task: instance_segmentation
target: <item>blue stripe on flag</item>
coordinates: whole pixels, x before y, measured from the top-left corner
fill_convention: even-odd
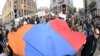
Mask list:
[[[48,24],[40,24],[35,26],[25,34],[24,39],[26,43],[25,52],[26,56],[59,56],[70,55],[74,55],[75,53],[75,51],[69,43],[61,36],[50,27],[50,23],[46,23]]]

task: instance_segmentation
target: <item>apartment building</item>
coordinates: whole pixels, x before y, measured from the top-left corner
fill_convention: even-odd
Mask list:
[[[85,12],[86,10],[87,15],[90,14],[94,17],[96,16],[100,16],[100,0],[84,0],[85,8]]]
[[[73,11],[72,9],[73,7],[73,0],[51,0],[50,3],[51,1],[50,6],[50,10],[55,13],[59,13],[62,12],[63,14],[67,14]]]
[[[3,14],[3,22],[6,22],[7,23],[16,18],[21,17],[26,15],[33,14],[37,11],[36,2],[33,0],[7,0],[4,6],[2,14]]]

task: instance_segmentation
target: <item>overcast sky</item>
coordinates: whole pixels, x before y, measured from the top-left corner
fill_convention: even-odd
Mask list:
[[[49,7],[50,5],[50,0],[37,0],[37,8],[42,7]],[[78,1],[74,0],[73,0],[75,8],[76,7],[83,8],[83,0],[76,0]],[[6,0],[0,0],[0,15],[2,12],[2,10]]]
[[[4,5],[6,1],[7,0],[0,0],[0,13],[1,15],[2,11]]]
[[[73,0],[74,4],[75,7],[79,8],[83,8],[84,7],[83,0]]]

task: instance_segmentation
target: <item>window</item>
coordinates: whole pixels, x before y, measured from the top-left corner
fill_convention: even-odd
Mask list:
[[[21,16],[23,16],[23,9],[21,9]]]
[[[14,13],[17,13],[17,9],[16,10],[15,8]]]
[[[26,2],[28,1],[24,0],[24,4],[26,4]]]
[[[21,4],[23,4],[23,0],[21,0]]]
[[[55,1],[57,0],[53,0],[53,3],[57,2]]]
[[[24,16],[26,13],[24,9],[24,11]]]
[[[27,16],[28,14],[28,9],[27,11]]]
[[[25,4],[24,7],[25,8],[26,8]]]
[[[11,7],[11,0],[9,6]]]
[[[66,12],[66,5],[64,4],[63,3],[62,8],[63,14],[67,13]]]
[[[15,5],[17,2],[17,0],[14,0]]]
[[[26,15],[25,9],[24,11],[24,15]]]
[[[17,7],[18,6],[14,5],[14,8],[17,9]]]
[[[28,6],[30,6],[30,2],[28,0]]]

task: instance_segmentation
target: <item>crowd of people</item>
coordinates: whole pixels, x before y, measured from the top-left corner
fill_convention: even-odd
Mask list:
[[[51,14],[44,16],[39,16],[37,15],[33,16],[20,18],[17,22],[16,20],[14,21],[13,22],[11,31],[16,28],[16,29],[24,25],[29,24],[40,24],[45,23],[54,18],[54,16],[53,16]]]
[[[93,56],[94,53],[96,49],[97,45],[98,38],[100,37],[100,18],[98,17],[94,19],[90,20],[92,19],[80,18],[78,19],[74,17],[70,17],[72,18],[68,18],[67,17],[66,22],[73,31],[76,31],[81,32],[87,35],[87,39],[85,45],[84,43],[84,47],[81,52],[81,56]],[[17,26],[18,27],[12,26],[11,30],[12,32],[16,32],[18,28],[19,28],[24,25],[29,24],[40,24],[48,22],[50,20],[54,20],[54,18],[59,17],[60,19],[64,19],[58,16],[55,16],[55,17],[51,15],[46,15],[48,16],[44,16],[38,17],[39,16],[25,18],[21,19],[18,23]],[[7,40],[7,36],[9,32],[8,28],[7,30],[5,26],[0,26],[0,54],[3,53],[4,53],[4,49],[7,48],[8,48],[10,52],[8,53],[10,53],[9,56],[12,56],[10,55],[14,56],[12,55],[13,52],[9,45],[5,44],[8,43],[6,42],[10,40]],[[82,28],[79,28],[80,27]]]
[[[77,27],[81,27],[81,31],[83,33],[87,35],[87,39],[85,44],[84,47],[81,52],[81,56],[93,56],[97,47],[97,41],[100,41],[100,37],[99,39],[100,35],[100,18],[99,17],[91,20],[89,19],[83,19],[85,18],[79,19],[77,19],[73,18],[75,19],[72,18],[70,22],[68,19],[67,23],[68,21],[69,25],[73,30],[74,31],[80,31],[80,29]],[[97,21],[98,21],[98,22],[97,23]],[[99,47],[100,47],[100,46],[99,45]]]
[[[0,56],[11,56],[12,50],[8,44],[7,45],[8,40],[7,35],[8,37],[9,30],[5,28],[7,27],[5,26],[0,25]],[[9,54],[7,51],[8,48],[9,52]],[[7,53],[5,53],[6,51]]]

